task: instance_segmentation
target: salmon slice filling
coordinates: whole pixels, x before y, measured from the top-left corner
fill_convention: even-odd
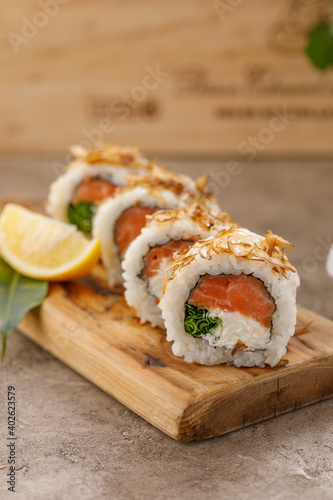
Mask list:
[[[162,245],[158,245],[150,249],[144,259],[144,267],[141,274],[141,278],[147,281],[149,292],[157,298],[159,298],[162,292],[164,277],[163,269],[168,267],[173,260],[173,254],[176,252],[180,253],[191,246],[197,238],[194,238],[190,240],[177,240],[179,241],[172,240]]]
[[[76,189],[72,200],[72,204],[75,205],[81,202],[101,202],[107,198],[112,196],[117,186],[116,186],[111,182],[103,178],[97,177],[87,176],[82,182]]]
[[[185,327],[189,324],[196,334],[190,333],[188,325],[186,331],[197,337],[202,336],[213,346],[220,346],[240,350],[264,349],[270,338],[271,332],[272,316],[275,310],[275,303],[260,279],[241,274],[239,275],[224,275],[212,276],[208,275],[202,276],[188,298],[185,322]],[[197,326],[201,320],[206,329],[201,333]],[[207,330],[207,321],[214,322],[210,330]]]
[[[99,177],[87,176],[75,190],[72,201],[67,208],[67,218],[70,223],[76,225],[78,229],[87,234],[91,234],[92,229],[93,219],[96,213],[98,204],[105,199],[113,195],[116,188],[114,184],[105,179]]]
[[[144,259],[145,265],[141,275],[144,279],[148,281],[152,278],[155,277],[157,272],[163,269],[163,265],[170,264],[173,259],[173,254],[176,252],[180,253],[194,243],[194,239],[192,240],[177,240],[179,241],[172,240],[162,245],[158,245],[150,249],[146,255]]]
[[[124,211],[117,220],[115,224],[115,240],[118,246],[121,257],[123,257],[128,247],[133,240],[140,234],[141,230],[146,224],[146,215],[152,215],[158,208],[147,207],[141,206],[133,206]]]

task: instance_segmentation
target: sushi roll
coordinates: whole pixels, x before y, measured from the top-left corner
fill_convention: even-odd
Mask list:
[[[101,239],[101,255],[102,261],[108,271],[110,286],[122,282],[122,275],[121,262],[129,245],[140,233],[146,222],[146,216],[151,215],[159,209],[172,209],[178,207],[183,207],[197,199],[204,205],[206,198],[198,189],[195,182],[191,179],[179,174],[175,174],[159,169],[155,169],[144,177],[136,176],[129,176],[132,182],[121,188],[117,188],[113,197],[104,202],[100,207],[93,222],[93,237]]]
[[[128,183],[126,176],[130,174],[145,175],[152,165],[150,161],[142,156],[137,147],[120,147],[113,145],[106,145],[102,147],[90,150],[86,150],[80,146],[74,146],[70,149],[74,159],[65,172],[51,186],[46,207],[47,213],[52,217],[60,221],[73,223],[86,234],[90,234],[92,229],[92,220],[100,203],[113,195],[116,187],[124,185]]]
[[[151,215],[157,210],[163,208],[172,208],[185,205],[178,194],[185,188],[183,184],[170,182],[168,186],[150,175],[143,177],[134,176],[128,185],[121,188],[117,188],[113,197],[101,204],[93,221],[93,237],[101,239],[101,259],[108,272],[109,282],[111,286],[122,283],[122,276],[121,263],[128,246],[140,233],[146,222],[146,215]]]
[[[161,315],[161,311],[156,302],[162,293],[164,278],[171,272],[167,270],[172,261],[175,253],[179,254],[199,239],[205,238],[231,225],[232,222],[228,214],[211,211],[197,204],[187,207],[168,210],[160,210],[147,217],[147,222],[141,233],[129,246],[122,263],[125,292],[125,297],[128,304],[134,308],[142,323],[148,321],[154,326],[164,327],[164,322]]]
[[[183,356],[186,362],[195,362],[205,365],[214,365],[222,363],[232,364],[236,366],[275,366],[285,353],[288,340],[294,332],[296,320],[296,290],[299,285],[299,277],[296,270],[285,255],[284,247],[293,248],[291,244],[269,231],[264,238],[245,229],[232,227],[215,236],[196,243],[174,261],[171,266],[172,273],[164,288],[164,294],[159,304],[167,331],[167,340],[173,342],[172,348],[174,355]]]

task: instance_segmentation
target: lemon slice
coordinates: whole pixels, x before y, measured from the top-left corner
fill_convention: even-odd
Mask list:
[[[100,240],[89,240],[79,232],[75,226],[57,221],[31,211],[15,204],[7,204],[1,214],[0,221],[0,254],[16,271],[26,276],[37,279],[45,279],[51,281],[64,281],[80,277],[89,273],[96,265],[100,257]]]

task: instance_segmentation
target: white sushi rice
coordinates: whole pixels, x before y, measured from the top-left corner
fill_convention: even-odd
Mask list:
[[[139,237],[134,240],[127,250],[122,263],[124,284],[125,288],[125,297],[128,304],[134,308],[142,323],[149,321],[153,326],[164,327],[164,322],[162,317],[160,308],[156,305],[156,300],[161,296],[164,279],[164,275],[163,270],[148,282],[139,276],[144,269],[144,258],[150,249],[158,245],[163,245],[172,240],[185,240],[189,239],[193,236],[197,236],[202,239],[208,237],[213,231],[209,229],[205,230],[198,224],[188,219],[182,219],[160,225],[156,224],[143,228]],[[170,276],[170,271],[166,273]]]
[[[250,260],[227,253],[213,254],[210,259],[201,257],[197,252],[192,252],[195,256],[193,261],[176,272],[172,279],[168,281],[164,295],[159,305],[161,309],[167,331],[167,340],[173,342],[172,348],[174,355],[183,356],[186,362],[195,362],[205,365],[214,365],[222,363],[232,364],[238,367],[243,366],[249,367],[254,366],[262,367],[266,364],[274,366],[279,362],[286,352],[286,347],[289,339],[294,333],[296,321],[296,290],[299,285],[299,277],[297,273],[287,271],[287,278],[273,273],[272,267],[265,262],[257,260]],[[192,290],[203,275],[238,275],[242,273],[253,276],[261,280],[272,297],[276,305],[276,309],[272,316],[271,336],[264,350],[256,349],[252,351],[248,350],[239,351],[232,355],[232,348],[228,346],[228,342],[223,346],[213,346],[204,338],[195,338],[184,331],[185,304]],[[249,241],[259,243],[263,238],[247,231]],[[239,332],[235,331],[234,340],[234,346],[239,338]],[[192,246],[190,252],[194,251]]]
[[[144,187],[137,186],[130,190],[115,196],[109,199],[100,206],[94,219],[92,237],[101,239],[101,255],[102,261],[108,272],[109,282],[112,287],[115,284],[123,282],[122,275],[121,261],[118,246],[115,240],[115,224],[122,213],[131,207],[138,205],[160,209],[168,209],[185,206],[185,203],[171,191],[165,190],[159,190],[158,195],[154,194]],[[136,255],[135,259],[141,260]]]
[[[117,186],[123,186],[128,183],[126,176],[130,174],[145,174],[145,170],[133,169],[126,167],[115,165],[110,165],[103,163],[97,163],[92,165],[81,161],[77,161],[72,163],[66,172],[53,182],[50,188],[46,209],[48,215],[62,222],[68,222],[67,215],[67,209],[73,198],[76,189],[83,181],[88,176],[98,176],[112,183]]]
[[[270,339],[270,328],[266,328],[255,320],[249,317],[246,317],[238,312],[231,312],[218,309],[214,309],[209,311],[208,317],[214,318],[218,318],[222,320],[213,331],[206,335],[205,334],[205,339],[212,347],[224,347],[233,349],[235,345],[235,338],[238,339],[247,346],[248,350],[265,349]]]

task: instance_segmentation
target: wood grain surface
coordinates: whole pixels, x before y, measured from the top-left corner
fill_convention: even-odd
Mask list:
[[[139,144],[148,152],[200,155],[240,154],[245,159],[257,156],[296,155],[330,156],[333,150],[331,135],[333,116],[333,75],[329,71],[321,72],[312,65],[305,53],[309,33],[321,20],[330,19],[331,1],[257,0],[236,2],[189,0],[158,3],[148,0],[142,4],[132,0],[126,2],[50,0],[18,0],[6,3],[0,21],[2,40],[0,47],[0,61],[3,68],[0,85],[0,151],[64,151],[69,144],[78,142],[88,146],[101,141]]]
[[[290,339],[286,355],[276,368],[237,368],[224,365],[209,367],[186,363],[173,355],[163,330],[140,324],[126,304],[121,289],[108,289],[102,268],[97,268],[92,275],[77,281],[60,284],[51,284],[49,295],[41,307],[28,314],[19,327],[19,331],[142,417],[175,439],[182,441],[200,440],[229,432],[333,396],[333,322],[303,308],[298,308],[298,328],[311,322],[304,332]]]

